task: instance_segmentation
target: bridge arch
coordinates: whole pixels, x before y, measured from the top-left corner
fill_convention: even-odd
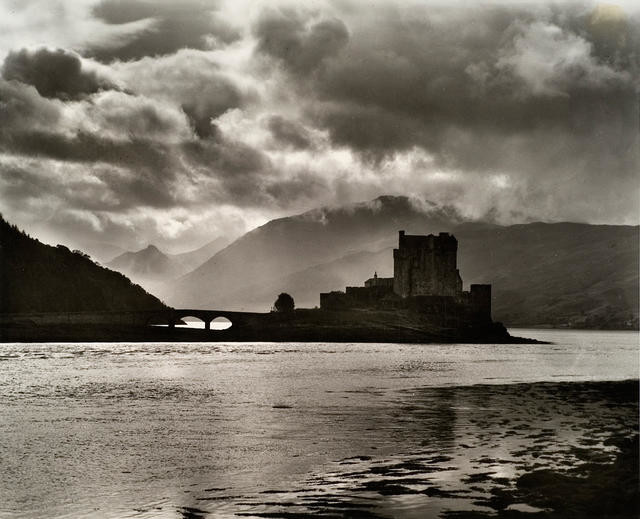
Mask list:
[[[212,320],[210,326],[211,330],[219,330],[217,331],[225,330],[233,326],[233,322],[229,318],[225,316],[219,315]]]
[[[194,317],[204,322],[204,329],[210,330],[212,322],[217,319],[222,318],[229,322],[228,327],[234,324],[235,319],[227,312],[221,311],[186,309],[177,309],[172,312],[172,317],[171,319],[175,326],[184,318],[190,318]],[[216,327],[220,326],[216,322]],[[225,328],[217,328],[221,330]]]
[[[175,320],[175,326],[186,327],[198,329],[209,329],[210,321],[206,318],[202,316],[196,315],[183,315],[176,319]]]

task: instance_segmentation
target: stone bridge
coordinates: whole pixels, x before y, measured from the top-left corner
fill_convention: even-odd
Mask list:
[[[19,324],[27,325],[88,324],[135,326],[147,326],[155,324],[163,324],[173,328],[186,317],[194,317],[204,321],[206,329],[210,329],[212,321],[218,317],[223,317],[229,320],[233,327],[240,327],[258,325],[271,314],[265,313],[242,312],[234,311],[198,309],[181,309],[167,308],[165,309],[144,311],[66,312],[41,312],[10,314],[0,314],[0,325]]]
[[[218,317],[222,317],[228,319],[231,323],[231,325],[236,327],[255,324],[269,314],[246,312],[219,310],[193,309],[167,309],[167,310],[150,313],[145,324],[147,325],[156,324],[167,324],[171,328],[182,321],[183,318],[190,317],[194,317],[203,321],[207,330],[211,329],[211,322]]]

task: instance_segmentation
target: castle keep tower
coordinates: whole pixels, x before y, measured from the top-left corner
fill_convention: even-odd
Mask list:
[[[399,247],[393,251],[394,265],[394,280],[393,289],[396,294],[404,298],[415,296],[442,296],[459,297],[462,292],[462,281],[457,266],[457,239],[448,233],[441,232],[438,236],[430,235],[405,235],[405,231],[399,231]]]

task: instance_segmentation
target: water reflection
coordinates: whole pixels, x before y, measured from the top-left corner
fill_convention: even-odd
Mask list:
[[[311,515],[435,517],[449,510],[496,511],[496,488],[511,489],[519,474],[537,467],[562,468],[579,466],[588,452],[592,459],[609,462],[617,451],[609,439],[632,432],[638,411],[627,395],[616,400],[614,391],[556,381],[637,378],[637,335],[560,333],[555,345],[493,345],[257,344],[90,344],[0,345],[0,513],[13,517],[61,516],[142,517],[233,517],[237,515],[287,517]],[[536,505],[533,501],[500,505]],[[554,384],[519,384],[547,380]]]
[[[213,499],[203,496],[200,500],[211,505],[215,514],[232,509],[239,516],[270,517],[428,517],[451,516],[453,511],[492,515],[502,509],[532,513],[544,510],[519,501],[515,486],[518,477],[540,468],[566,474],[588,462],[614,463],[619,451],[606,442],[611,439],[637,436],[637,382],[606,384],[524,384],[513,386],[480,386],[460,388],[424,388],[399,395],[398,408],[402,410],[402,419],[391,413],[397,428],[402,429],[404,438],[394,436],[395,452],[382,455],[349,457],[323,467],[321,473],[309,478],[297,490],[269,490],[228,503],[223,492]]]

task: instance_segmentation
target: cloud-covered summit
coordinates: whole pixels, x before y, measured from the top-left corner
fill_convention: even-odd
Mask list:
[[[594,3],[527,3],[502,1],[477,4],[390,0],[369,5],[354,1],[274,2],[225,1],[75,0],[60,5],[36,0],[12,7],[12,16],[0,16],[0,119],[0,203],[5,216],[48,239],[113,241],[131,249],[148,242],[187,248],[203,243],[213,234],[234,234],[274,217],[323,205],[342,204],[386,194],[409,194],[456,207],[466,217],[490,217],[507,223],[534,219],[637,223],[639,154],[639,86],[640,10],[631,1],[617,6]]]

